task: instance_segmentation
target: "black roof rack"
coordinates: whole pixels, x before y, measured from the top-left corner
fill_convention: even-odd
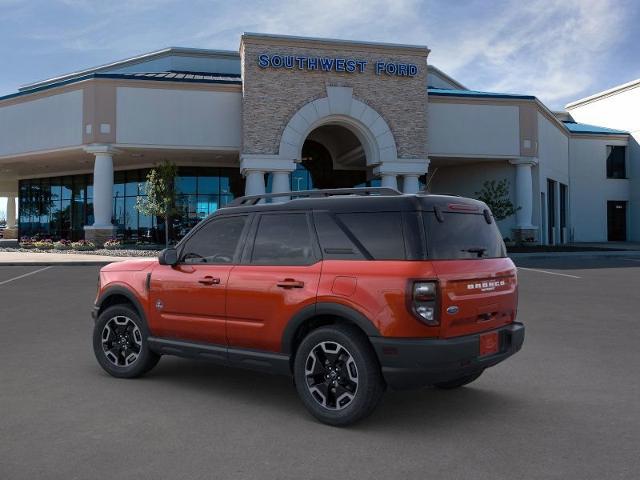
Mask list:
[[[364,196],[374,195],[385,196],[395,196],[402,195],[402,193],[392,188],[382,187],[368,187],[364,188],[349,188],[309,190],[266,194],[238,197],[224,207],[229,207],[248,206],[255,205],[261,201],[281,197],[299,197],[318,198],[334,196],[343,196],[347,195]]]

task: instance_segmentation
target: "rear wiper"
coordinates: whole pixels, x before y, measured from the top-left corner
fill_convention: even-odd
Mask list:
[[[460,251],[465,252],[472,253],[476,253],[478,257],[482,257],[486,252],[487,248],[478,247],[474,247],[474,248],[463,249]]]

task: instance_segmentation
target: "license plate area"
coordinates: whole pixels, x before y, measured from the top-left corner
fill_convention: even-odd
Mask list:
[[[499,352],[500,343],[499,338],[499,334],[497,331],[485,333],[480,335],[479,340],[479,356],[482,357],[495,354]]]

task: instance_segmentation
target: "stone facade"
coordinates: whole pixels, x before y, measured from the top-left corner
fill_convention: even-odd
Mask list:
[[[314,100],[326,97],[328,86],[349,87],[353,89],[353,98],[365,103],[383,117],[389,126],[394,137],[399,159],[427,159],[427,58],[429,51],[426,47],[400,46],[263,36],[249,34],[242,37],[241,48],[243,83],[243,136],[242,153],[252,155],[277,155],[282,134],[291,117],[304,105]],[[273,54],[315,57],[350,58],[368,61],[364,73],[354,73],[278,68],[261,68],[257,62],[260,54]],[[374,64],[378,61],[397,63],[415,64],[418,68],[415,76],[391,76],[384,73],[376,74]]]

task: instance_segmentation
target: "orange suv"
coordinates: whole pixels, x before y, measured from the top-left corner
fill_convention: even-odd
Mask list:
[[[517,300],[516,268],[508,256],[490,209],[480,201],[453,196],[423,194],[403,195],[393,189],[367,188],[310,191],[242,197],[200,222],[176,247],[164,250],[157,259],[134,260],[110,264],[101,270],[93,315],[95,322],[93,345],[97,361],[111,376],[128,378],[140,376],[153,368],[164,354],[215,361],[228,365],[290,375],[306,408],[319,420],[330,425],[348,425],[372,413],[386,388],[401,389],[430,385],[449,390],[475,381],[483,371],[517,352],[524,342],[524,325],[516,322]]]

